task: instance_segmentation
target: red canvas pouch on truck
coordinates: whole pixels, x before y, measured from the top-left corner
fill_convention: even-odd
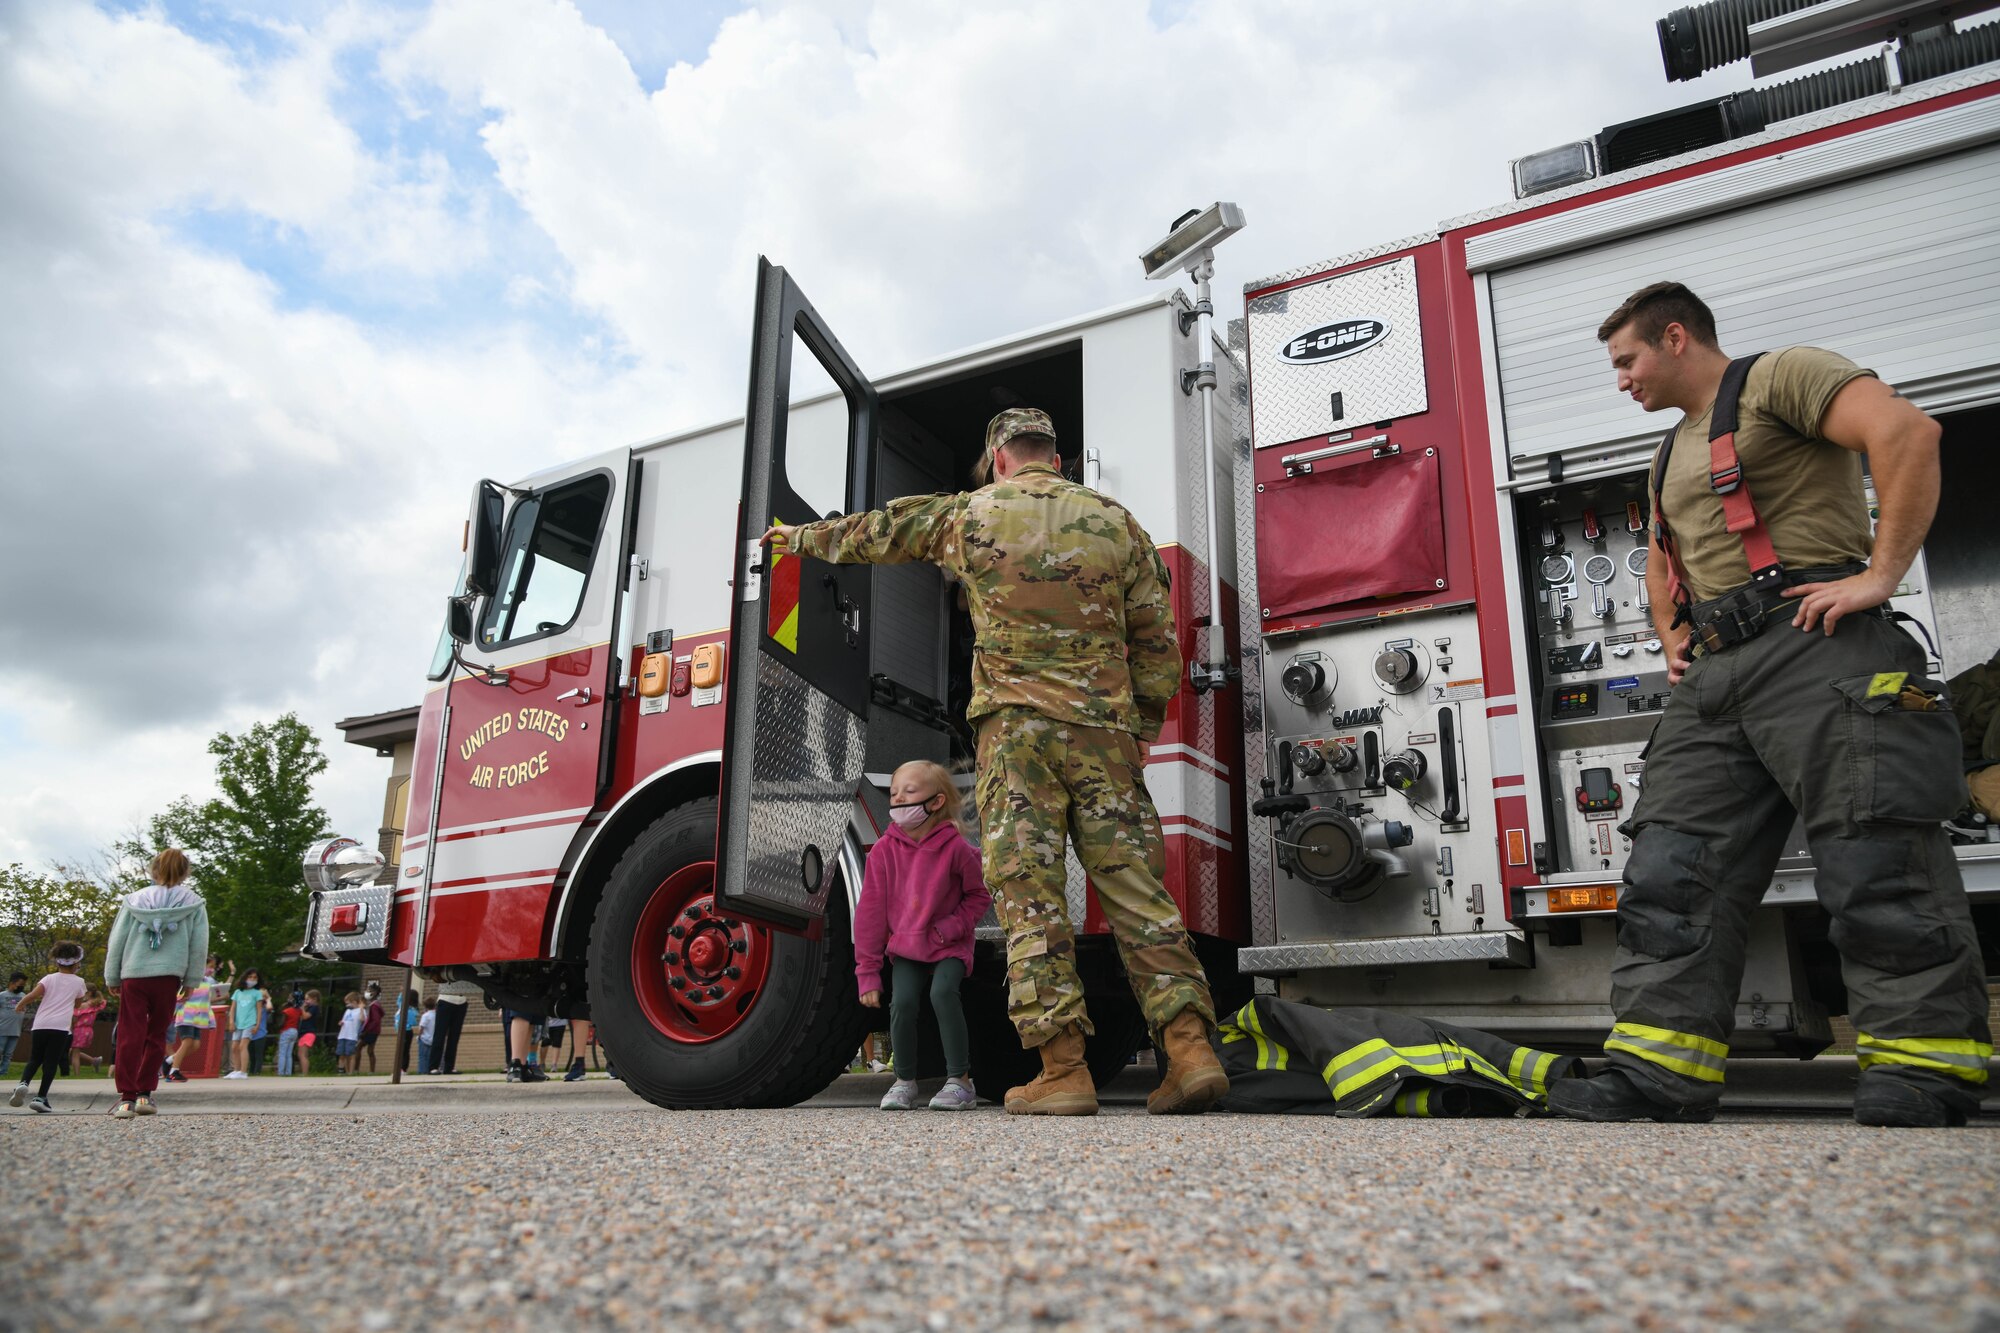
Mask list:
[[[1258,585],[1261,609],[1270,617],[1437,590],[1446,570],[1438,458],[1433,450],[1425,450],[1335,465],[1318,464],[1314,471],[1267,484],[1257,515]]]

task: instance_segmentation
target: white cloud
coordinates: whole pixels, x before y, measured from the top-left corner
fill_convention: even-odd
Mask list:
[[[1158,28],[1142,0],[955,5],[913,0],[772,3],[725,20],[700,59],[642,83],[619,45],[563,0],[446,0],[421,13],[358,1],[273,20],[258,53],[191,36],[157,12],[120,16],[55,0],[0,10],[0,392],[12,507],[0,544],[0,861],[76,854],[182,793],[208,786],[207,736],[297,707],[336,756],[324,797],[338,823],[366,832],[379,809],[380,761],[338,742],[331,721],[417,700],[470,484],[738,410],[755,254],[788,264],[864,365],[876,371],[1140,293],[1135,255],[1184,207],[1230,196],[1246,206],[1252,227],[1222,251],[1221,304],[1242,279],[1400,235],[1504,197],[1507,158],[1723,88],[1668,88],[1651,49],[1656,3],[1376,6],[1284,0],[1190,0]],[[436,293],[458,275],[497,295],[479,315],[425,325],[330,310],[325,282]],[[192,242],[184,221],[209,209],[276,231],[314,268],[304,296],[213,237]],[[462,116],[481,122],[484,163],[433,146]],[[531,255],[503,235],[498,208],[540,231]],[[360,125],[357,103],[396,132]]]

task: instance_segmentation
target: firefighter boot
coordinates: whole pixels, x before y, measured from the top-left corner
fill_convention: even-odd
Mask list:
[[[1028,1084],[1010,1089],[1005,1095],[1004,1108],[1008,1114],[1033,1115],[1089,1116],[1099,1111],[1094,1085],[1084,1059],[1085,1037],[1080,1025],[1072,1024],[1039,1047],[1043,1065],[1043,1071]]]
[[[1572,1119],[1601,1122],[1651,1121],[1665,1123],[1704,1123],[1714,1119],[1716,1112],[1713,1106],[1679,1106],[1655,1100],[1647,1095],[1622,1071],[1614,1068],[1592,1077],[1561,1078],[1549,1086],[1548,1109]]]
[[[1161,1040],[1169,1062],[1159,1087],[1147,1096],[1148,1114],[1197,1114],[1205,1111],[1229,1091],[1229,1081],[1208,1040],[1208,1029],[1199,1014],[1189,1007],[1183,1010],[1161,1030]]]

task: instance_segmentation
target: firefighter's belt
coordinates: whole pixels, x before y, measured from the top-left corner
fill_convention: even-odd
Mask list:
[[[1714,599],[1694,604],[1690,609],[1692,632],[1691,648],[1701,655],[1714,654],[1758,636],[1777,613],[1797,611],[1797,599],[1784,597],[1784,588],[1846,578],[1866,570],[1864,564],[1843,565],[1785,572],[1777,585],[1746,584]]]

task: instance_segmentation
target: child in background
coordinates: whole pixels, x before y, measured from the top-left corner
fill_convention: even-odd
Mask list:
[[[18,1108],[25,1100],[33,1111],[44,1114],[52,1110],[47,1098],[56,1073],[67,1065],[74,1008],[85,992],[86,985],[76,974],[85,956],[81,944],[67,940],[58,942],[49,956],[56,970],[43,978],[34,988],[14,1001],[17,1012],[31,1003],[40,1002],[30,1032],[30,1055],[19,1085],[15,1088],[9,1104]],[[38,1068],[41,1074],[40,1090],[31,1100],[28,1095],[31,1081]]]
[[[74,1011],[67,1073],[73,1073],[78,1060],[92,1067],[101,1067],[105,1062],[104,1058],[90,1055],[86,1049],[94,1040],[94,1028],[97,1017],[106,1008],[106,1002],[95,986],[86,984],[85,995]]]
[[[294,1073],[309,1073],[311,1049],[316,1045],[320,1035],[321,993],[316,987],[305,991],[301,1007],[301,1014],[295,1059]]]
[[[187,1082],[187,1077],[180,1068],[191,1060],[198,1049],[204,1033],[213,1030],[215,1025],[214,1008],[219,991],[215,975],[219,959],[211,954],[206,956],[204,974],[200,983],[182,988],[180,1005],[175,1013],[171,1033],[176,1045],[163,1070],[163,1077],[172,1082]]]
[[[436,1019],[436,998],[427,998],[423,1000],[417,1028],[417,1071],[426,1074],[431,1072],[430,1054]]]
[[[303,993],[295,988],[289,1003],[281,1012],[281,1029],[278,1036],[277,1072],[281,1076],[288,1076],[294,1072],[294,1054],[299,1035],[299,1026],[303,1012]]]
[[[25,973],[17,971],[11,974],[5,993],[0,993],[0,1077],[4,1075],[12,1060],[22,1028],[23,1016],[14,1008],[26,990],[28,978]]]
[[[567,1020],[551,1014],[545,1021],[540,1041],[542,1053],[540,1062],[544,1071],[552,1070],[561,1066],[561,1051],[567,1027]]]
[[[269,997],[261,986],[261,975],[255,967],[244,972],[242,984],[231,994],[232,1024],[231,1071],[223,1077],[230,1079],[249,1078],[249,1044],[262,1025],[269,1007]]]
[[[336,1050],[339,1063],[338,1073],[354,1073],[358,1071],[361,1033],[367,1017],[360,993],[350,991],[345,996],[345,1008],[338,1031]]]
[[[928,992],[944,1049],[948,1081],[928,1105],[935,1110],[965,1110],[977,1105],[969,1067],[969,1038],[958,989],[973,962],[973,928],[991,904],[978,857],[957,818],[961,800],[946,768],[931,761],[912,761],[894,771],[889,794],[892,825],[869,851],[854,927],[857,982],[864,1007],[880,1008],[885,958],[892,970],[891,1041],[896,1080],[879,1105],[884,1109],[913,1109],[917,1093],[916,1070],[922,1001]]]

